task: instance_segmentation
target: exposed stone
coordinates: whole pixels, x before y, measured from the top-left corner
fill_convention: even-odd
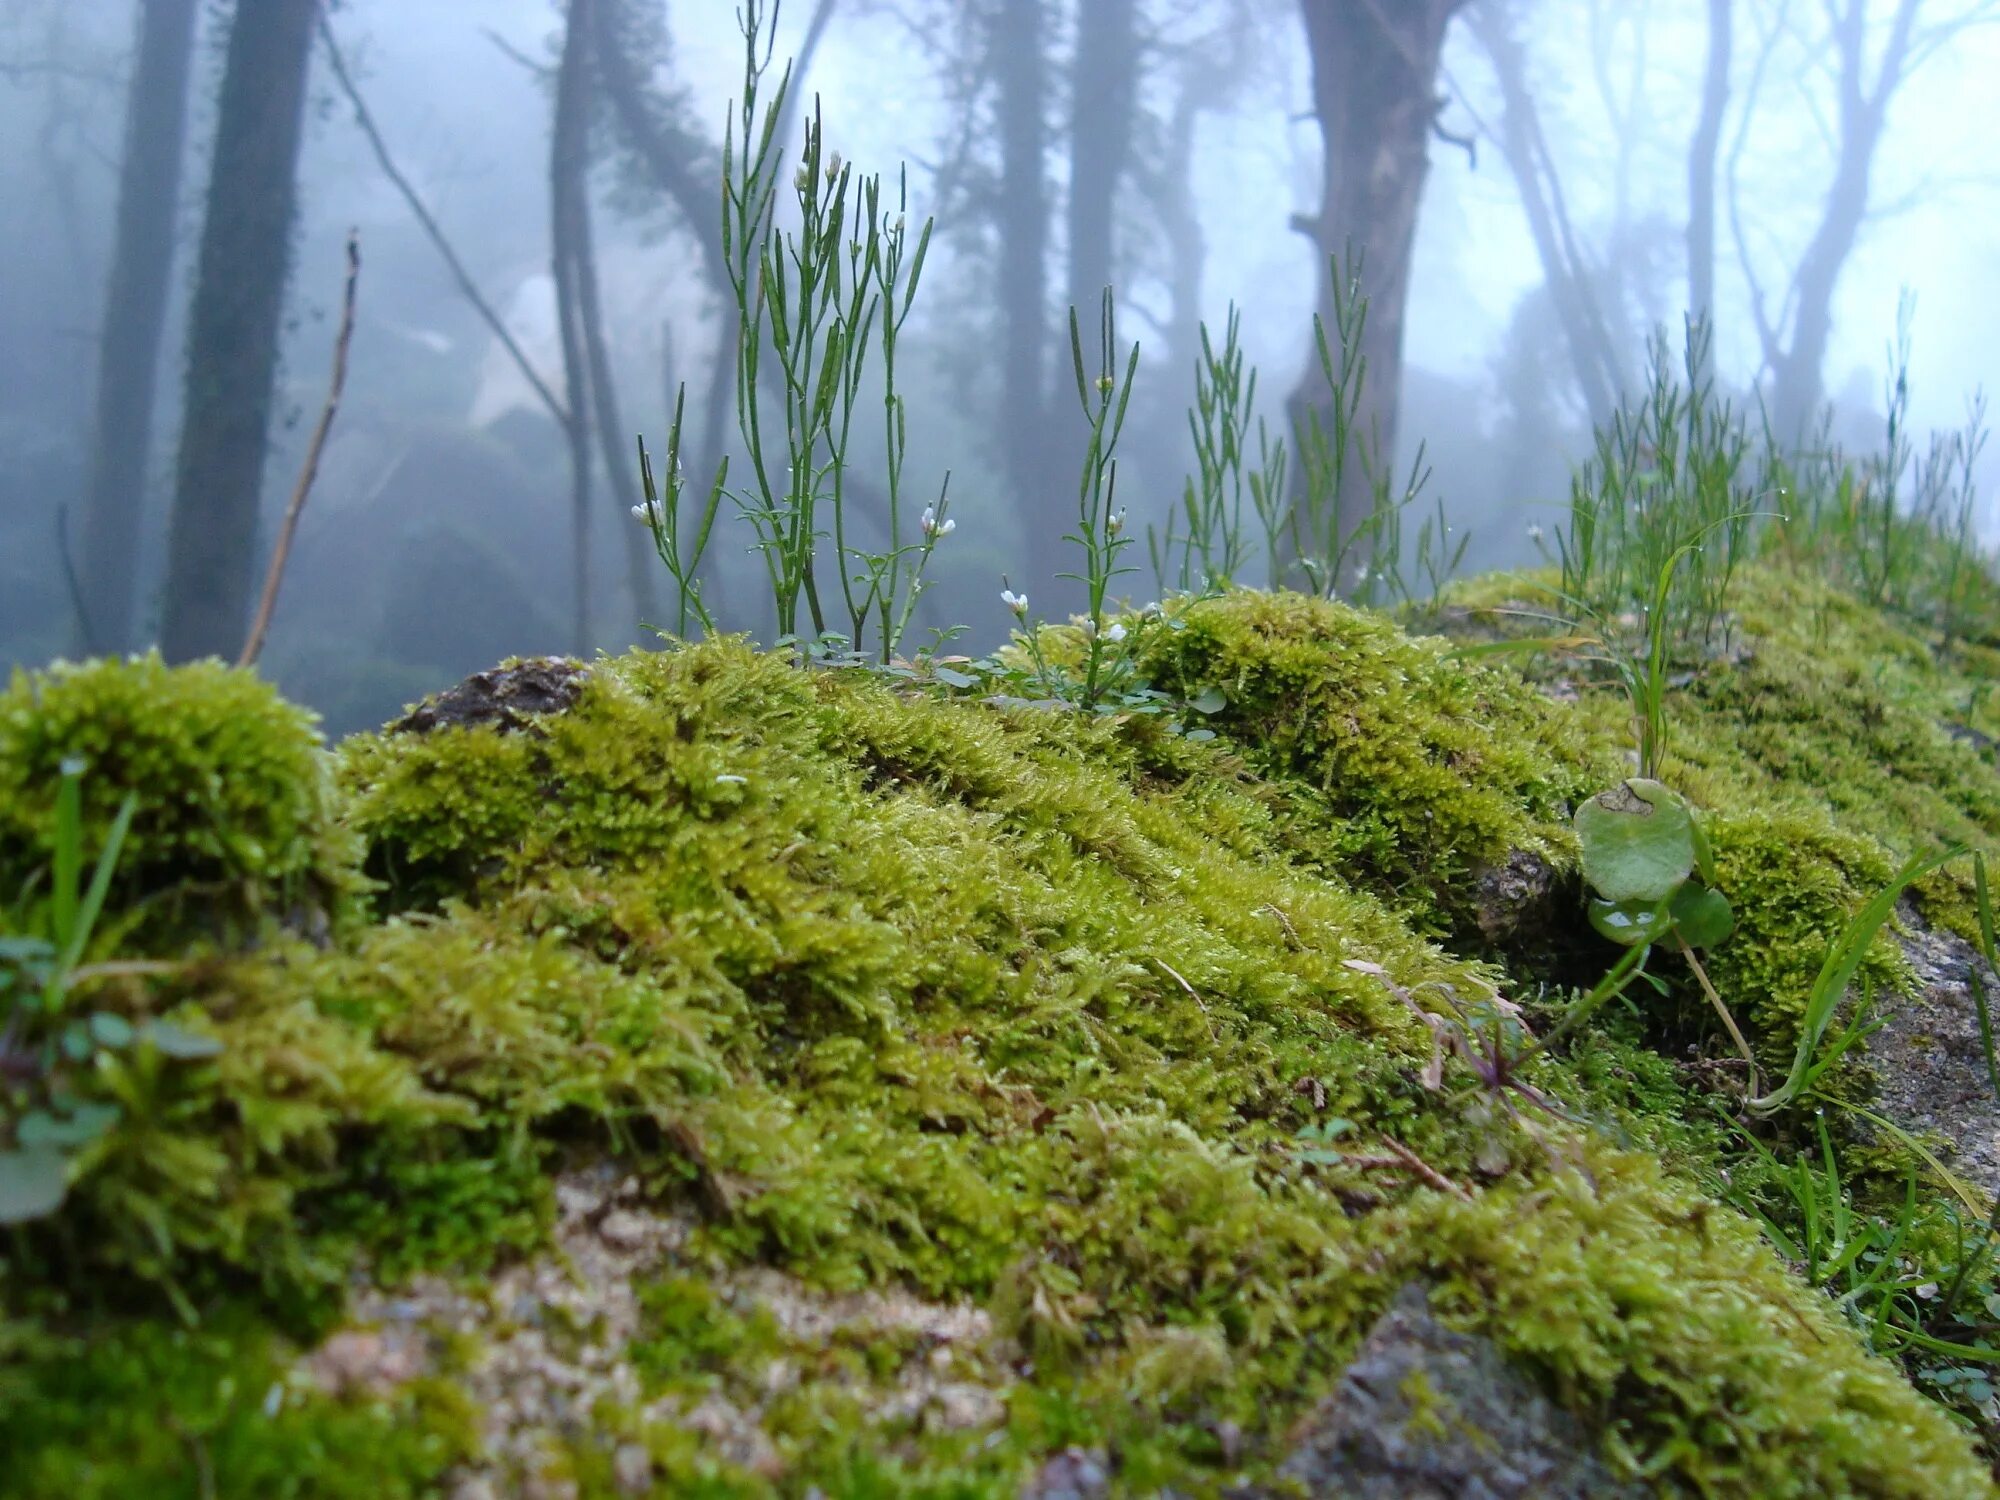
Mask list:
[[[2000,1101],[1988,1076],[1971,981],[1976,971],[1991,1004],[2000,1009],[2000,980],[1966,939],[1929,926],[1907,899],[1899,906],[1900,944],[1916,979],[1914,995],[1883,997],[1876,1012],[1884,1024],[1867,1042],[1867,1061],[1877,1080],[1879,1107],[1886,1116],[1912,1132],[1936,1134],[1949,1143],[1952,1170],[1990,1193],[2000,1193]]]
[[[314,1384],[333,1395],[379,1394],[420,1376],[430,1364],[422,1336],[400,1327],[387,1329],[353,1328],[334,1334],[305,1362],[304,1373]]]
[[[653,1462],[650,1454],[642,1444],[627,1443],[620,1446],[614,1455],[612,1465],[614,1482],[622,1495],[643,1496],[651,1491],[653,1480]]]
[[[534,656],[470,675],[457,685],[431,697],[391,726],[392,731],[424,734],[440,728],[495,723],[503,732],[528,728],[535,717],[567,710],[575,703],[592,672],[585,664],[568,658]]]
[[[1403,1289],[1365,1339],[1335,1390],[1300,1425],[1279,1476],[1314,1498],[1349,1500],[1591,1500],[1649,1494],[1646,1487],[1619,1483],[1599,1458],[1583,1426],[1555,1405],[1491,1341],[1449,1330],[1432,1315],[1425,1290],[1415,1282]],[[1292,1492],[1279,1489],[1233,1491],[1243,1497]]]
[[[1558,882],[1555,870],[1542,856],[1526,850],[1512,850],[1502,860],[1480,867],[1474,874],[1475,917],[1481,933],[1488,943],[1502,942],[1540,927],[1549,915]]]
[[[648,1401],[627,1349],[641,1329],[639,1290],[645,1278],[676,1265],[694,1221],[649,1207],[640,1182],[609,1162],[562,1174],[555,1184],[556,1252],[504,1267],[478,1290],[427,1276],[398,1289],[363,1288],[349,1304],[353,1325],[333,1335],[301,1363],[301,1374],[326,1391],[378,1393],[430,1371],[451,1334],[473,1351],[455,1375],[481,1414],[482,1459],[454,1477],[453,1500],[504,1494],[548,1494],[565,1482],[543,1472],[566,1442],[617,1442],[610,1454],[613,1481],[621,1494],[647,1494],[653,1486],[652,1458],[642,1442],[599,1430],[603,1410],[634,1412],[640,1429],[659,1423],[697,1434],[711,1455],[767,1479],[784,1469],[776,1444],[763,1426],[764,1403],[798,1388],[803,1377],[794,1359],[771,1359],[756,1397],[743,1405],[720,1392]],[[980,1382],[981,1361],[963,1357],[993,1341],[991,1317],[969,1303],[935,1304],[901,1291],[828,1294],[770,1268],[750,1268],[716,1280],[717,1297],[746,1310],[754,1308],[792,1341],[811,1349],[844,1337],[913,1336],[916,1350],[885,1386],[868,1392],[876,1419],[938,1431],[997,1426],[1006,1416],[1006,1385]]]
[[[1020,1500],[1100,1500],[1109,1493],[1111,1476],[1105,1456],[1100,1450],[1071,1446],[1051,1456],[1019,1492]]]

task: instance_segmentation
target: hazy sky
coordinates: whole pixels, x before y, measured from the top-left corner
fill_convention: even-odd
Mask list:
[[[1913,406],[1920,424],[1959,421],[1967,394],[2000,371],[2000,300],[1991,292],[2000,264],[2000,189],[1982,156],[2000,123],[1990,81],[2000,75],[2000,27],[1968,33],[1898,94],[1874,173],[1878,204],[1922,195],[1921,204],[1872,223],[1841,280],[1826,388],[1878,393],[1901,288],[1917,291]],[[539,281],[547,103],[536,82],[482,33],[491,32],[529,56],[544,57],[557,23],[549,0],[349,0],[340,27],[367,59],[370,92],[398,147],[499,296],[530,329],[547,324]],[[1204,294],[1214,320],[1232,297],[1244,302],[1246,340],[1272,389],[1288,386],[1305,354],[1313,252],[1285,221],[1310,206],[1318,134],[1308,115],[1304,58],[1289,6],[1273,0],[1274,34],[1293,55],[1262,94],[1204,125],[1197,168],[1211,253]],[[1488,366],[1517,299],[1542,277],[1513,186],[1495,150],[1483,145],[1475,168],[1461,149],[1435,143],[1407,335],[1413,364],[1473,376]],[[931,158],[943,119],[936,86],[897,20],[872,7],[835,20],[808,83],[824,97],[830,142],[870,171]],[[1574,216],[1587,235],[1609,216],[1610,131],[1588,71],[1583,0],[1543,0],[1529,39],[1536,84]],[[1796,68],[1770,82],[1759,142],[1745,164],[1746,206],[1765,251],[1797,255],[1832,165],[1804,103],[1826,89]],[[1685,199],[1685,147],[1698,86],[1704,7],[1695,0],[1654,0],[1646,92],[1650,147],[1639,156],[1634,213],[1662,212],[1676,264]],[[392,222],[401,214],[338,109],[312,134],[307,169],[308,256],[331,268],[340,223],[370,212]],[[671,8],[679,73],[718,125],[741,74],[732,0],[677,0]],[[1755,361],[1745,293],[1725,224],[1719,251],[1723,369],[1739,376]],[[647,306],[678,301],[669,257],[656,250],[627,255],[608,229],[613,288]],[[1447,53],[1448,80],[1479,105],[1490,95],[1488,66],[1460,29]],[[794,0],[783,14],[785,35],[796,38],[808,7]],[[1444,117],[1453,132],[1469,131],[1472,117],[1455,101]],[[1747,67],[1748,41],[1738,41],[1738,79]]]
[[[550,369],[555,365],[546,278],[548,98],[541,83],[493,40],[543,60],[560,25],[554,0],[346,0],[336,20],[396,151],[486,289]],[[1955,423],[1972,388],[2000,384],[2000,190],[1985,154],[2000,124],[1990,80],[2000,76],[2000,26],[1966,33],[1897,95],[1874,174],[1878,204],[1916,197],[1918,206],[1872,223],[1840,282],[1826,388],[1878,397],[1900,289],[1918,293],[1913,380],[1917,421]],[[303,353],[285,364],[295,402],[315,400],[323,377],[324,316],[338,289],[341,236],[358,223],[370,261],[354,384],[365,391],[436,385],[463,412],[489,413],[521,393],[379,172],[319,65],[304,164],[299,266],[294,286]],[[1287,220],[1314,207],[1317,131],[1309,116],[1305,65],[1292,0],[1263,0],[1276,60],[1233,112],[1205,118],[1195,165],[1210,253],[1204,296],[1213,323],[1233,297],[1245,305],[1245,341],[1271,392],[1287,389],[1306,353],[1314,252]],[[1412,365],[1485,379],[1516,303],[1541,277],[1511,180],[1489,145],[1477,157],[1438,141],[1420,231],[1407,337]],[[823,95],[830,142],[869,171],[912,160],[917,210],[928,203],[925,172],[945,123],[937,85],[889,6],[847,0],[807,83]],[[119,143],[115,108],[77,127],[75,198],[98,238],[66,239],[32,148],[40,96],[19,85],[0,89],[0,131],[23,146],[0,162],[0,191],[43,275],[79,299],[54,330],[31,327],[44,293],[25,291],[8,336],[80,339],[102,285],[102,243]],[[1585,0],[1539,0],[1527,38],[1535,84],[1575,217],[1587,241],[1601,232],[1610,209],[1611,134],[1587,68]],[[1775,76],[1744,178],[1759,253],[1774,267],[1797,256],[1831,169],[1807,102],[1826,88],[1796,64]],[[1689,132],[1703,37],[1702,0],[1651,0],[1647,148],[1637,159],[1634,213],[1662,212],[1665,253],[1677,269]],[[628,366],[658,370],[665,326],[684,352],[702,338],[700,295],[675,246],[605,213],[599,225],[614,338]],[[678,71],[718,129],[741,74],[732,0],[672,0]],[[1723,370],[1740,380],[1755,362],[1744,293],[1725,224],[1719,255]],[[116,69],[130,41],[131,0],[71,0],[61,17]],[[1485,60],[1459,30],[1447,51],[1447,81],[1482,109],[1492,93]],[[220,54],[209,35],[196,71],[196,142],[205,131]],[[18,28],[50,7],[0,0],[0,35],[15,52],[34,49]],[[664,395],[655,381],[632,396],[634,422],[656,427]],[[788,0],[783,34],[797,38],[809,6]],[[1443,123],[1458,134],[1473,127],[1465,104],[1450,103]],[[2000,451],[1989,448],[1987,498],[2000,490]],[[189,161],[190,240],[201,167]],[[1739,11],[1757,15],[1774,0],[1741,0]],[[484,351],[488,380],[465,384]],[[1933,14],[1966,0],[1928,0]],[[1738,41],[1739,80],[1750,48]]]

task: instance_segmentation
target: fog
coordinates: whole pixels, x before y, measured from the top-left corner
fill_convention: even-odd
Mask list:
[[[578,637],[571,451],[545,400],[474,307],[360,129],[321,39],[311,44],[276,374],[253,525],[213,578],[170,580],[169,514],[185,484],[191,324],[234,5],[198,6],[151,424],[116,510],[85,512],[101,444],[99,391],[139,10],[131,0],[0,0],[0,204],[8,234],[0,323],[0,661],[33,664],[77,651],[172,641],[170,591],[213,588],[225,635],[242,630],[327,390],[350,229],[362,256],[346,389],[291,551],[262,666],[344,732],[508,654],[623,648],[669,617],[670,582],[629,513],[637,465],[611,473],[604,452],[664,451],[676,386],[685,381],[691,433],[737,331],[688,216],[637,163],[598,72],[583,71],[591,259],[623,432],[591,440],[587,600]],[[1069,376],[1070,186],[1088,158],[1071,122],[1108,78],[1078,76],[1081,5],[1119,14],[1134,76],[1108,199],[1119,339],[1141,346],[1117,489],[1140,532],[1177,504],[1187,467],[1193,314],[1218,336],[1233,303],[1273,430],[1310,367],[1311,324],[1336,226],[1318,223],[1327,174],[1306,11],[1366,10],[1324,0],[792,0],[777,15],[775,57],[797,54],[816,13],[826,24],[797,88],[818,100],[828,148],[893,185],[906,165],[912,226],[935,212],[936,234],[898,360],[910,435],[903,481],[906,518],[949,483],[955,531],[938,547],[911,648],[936,627],[968,626],[957,648],[984,652],[1005,634],[1002,577],[1057,615],[1070,597],[1053,576],[1088,432]],[[1632,395],[1653,326],[1678,343],[1689,294],[1689,161],[1715,5],[1699,0],[1412,0],[1446,18],[1434,90],[1401,331],[1393,431],[1404,463],[1425,442],[1432,481],[1477,568],[1532,564],[1526,526],[1559,518],[1568,463],[1588,450],[1590,404],[1563,338],[1559,296],[1505,150],[1508,105],[1481,24],[1515,42],[1577,281],[1599,289],[1610,373]],[[1909,411],[1918,434],[1963,422],[1969,397],[2000,374],[2000,177],[1992,160],[2000,7],[1963,0],[1737,0],[1715,203],[1715,375],[1745,411],[1771,404],[1796,333],[1844,137],[1873,96],[1843,97],[1831,18],[1863,12],[1860,82],[1870,87],[1907,11],[1906,57],[1865,160],[1866,215],[1834,266],[1827,338],[1810,382],[1847,443],[1879,442],[1899,306],[1910,297]],[[568,6],[549,0],[345,0],[327,19],[395,164],[547,390],[568,390],[551,246],[551,135]],[[653,99],[705,133],[687,159],[717,213],[721,138],[745,65],[734,0],[595,0],[602,14],[666,41],[641,63]],[[1007,217],[999,37],[1025,13],[1041,17],[1039,187],[1046,214],[1031,238]],[[751,525],[723,502],[707,569],[721,629],[776,633]],[[1042,317],[1026,408],[1011,364],[1023,327],[1001,287],[1024,252]],[[124,524],[131,582],[105,585],[88,553],[107,514]],[[857,520],[881,490],[880,400],[857,458]],[[116,642],[90,626],[90,600],[107,585],[130,593],[131,623]],[[1141,544],[1115,591],[1144,601],[1159,590]],[[647,546],[651,613],[627,560],[635,534]],[[2000,451],[1987,448],[1979,492],[2000,495]],[[719,454],[692,444],[689,466],[698,491]]]

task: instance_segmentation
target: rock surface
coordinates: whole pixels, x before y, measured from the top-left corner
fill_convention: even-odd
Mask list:
[[[1867,1042],[1867,1061],[1877,1080],[1879,1108],[1909,1131],[1939,1135],[1951,1144],[1949,1166],[1968,1181],[1990,1193],[2000,1193],[2000,1100],[1988,1075],[1972,985],[1976,972],[1991,1005],[2000,1010],[2000,981],[1971,944],[1955,934],[1930,927],[1907,899],[1899,909],[1899,940],[1917,982],[1915,995],[1887,1000],[1878,1010],[1884,1026]]]
[[[1296,1447],[1279,1472],[1309,1496],[1343,1500],[1587,1500],[1648,1494],[1644,1487],[1620,1483],[1597,1456],[1590,1433],[1552,1402],[1488,1340],[1449,1330],[1432,1315],[1424,1287],[1413,1282],[1403,1289],[1363,1342],[1333,1393],[1300,1425]],[[1237,1500],[1252,1500],[1284,1490],[1236,1491]]]
[[[536,716],[562,711],[572,706],[592,673],[586,665],[568,658],[536,656],[474,674],[453,687],[428,699],[390,727],[393,731],[423,734],[441,728],[496,722],[503,731],[526,728]]]

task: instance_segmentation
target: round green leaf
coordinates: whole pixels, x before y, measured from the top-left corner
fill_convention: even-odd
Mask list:
[[[1592,900],[1588,912],[1590,923],[1601,935],[1624,946],[1637,946],[1655,941],[1672,927],[1672,918],[1665,902],[1615,902]]]
[[[1721,893],[1690,881],[1676,893],[1671,904],[1671,912],[1677,933],[1690,948],[1712,948],[1726,939],[1733,929],[1734,917],[1729,902]]]
[[[1188,703],[1189,708],[1204,715],[1212,715],[1219,712],[1227,706],[1228,699],[1223,689],[1218,686],[1211,686],[1205,689]]]
[[[1583,872],[1587,882],[1607,903],[1656,903],[1668,900],[1692,872],[1696,853],[1692,819],[1678,796],[1658,782],[1634,778],[1581,804],[1574,817],[1574,826],[1582,846]]]
[[[40,1145],[0,1152],[0,1225],[24,1223],[47,1216],[61,1206],[67,1191],[66,1159],[61,1151],[51,1146]]]
[[[113,1013],[98,1012],[90,1015],[88,1021],[92,1037],[99,1044],[110,1049],[122,1049],[130,1044],[135,1032],[129,1021]]]
[[[205,1060],[219,1055],[223,1049],[222,1043],[214,1037],[192,1031],[164,1020],[154,1020],[145,1023],[140,1032],[141,1039],[149,1043],[166,1057],[183,1061]]]
[[[42,1110],[34,1110],[23,1116],[16,1128],[16,1140],[23,1147],[41,1147],[74,1148],[89,1144],[103,1135],[117,1120],[121,1112],[118,1105],[100,1102],[79,1103],[64,1117]]]

